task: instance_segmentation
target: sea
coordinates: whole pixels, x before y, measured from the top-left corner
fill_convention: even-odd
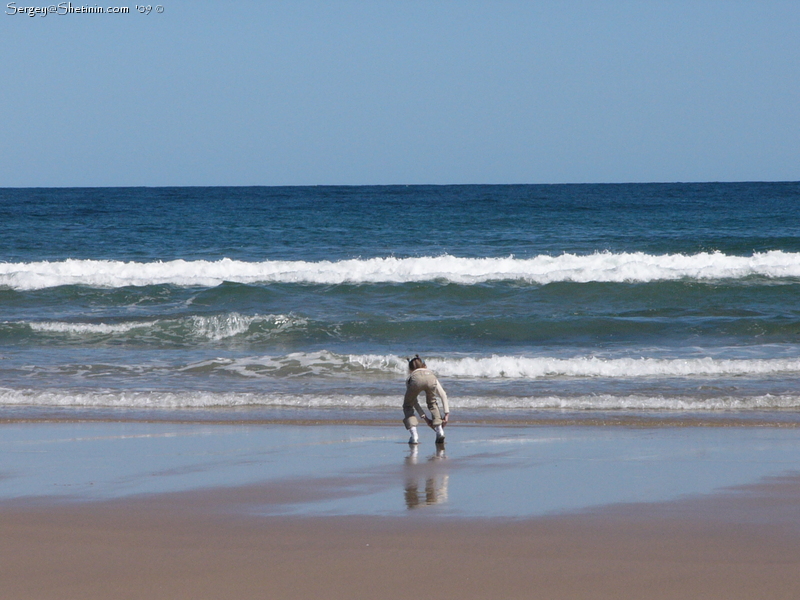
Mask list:
[[[418,353],[439,378],[449,395],[453,420],[640,417],[706,419],[730,417],[800,423],[800,182],[544,185],[89,188],[0,189],[0,418],[276,419],[400,419],[408,358]]]

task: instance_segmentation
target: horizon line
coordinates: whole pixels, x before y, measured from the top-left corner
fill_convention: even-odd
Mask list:
[[[800,183],[800,180],[721,180],[693,181],[633,181],[611,182],[567,182],[545,183],[420,183],[406,184],[402,183],[380,184],[221,184],[203,185],[199,184],[177,185],[78,185],[69,186],[49,185],[41,186],[34,185],[26,186],[0,186],[0,190],[66,189],[163,189],[186,188],[346,188],[409,187],[507,187],[534,186],[583,186],[646,185],[699,185],[722,184],[785,184]]]

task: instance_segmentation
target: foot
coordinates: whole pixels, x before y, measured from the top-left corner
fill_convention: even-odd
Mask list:
[[[413,426],[408,429],[409,435],[410,433],[410,438],[408,443],[411,445],[415,445],[419,443],[419,437],[418,432],[416,426]]]
[[[445,440],[445,437],[443,427],[440,425],[435,428],[436,434],[436,438],[435,442],[437,445],[440,444],[444,444]]]

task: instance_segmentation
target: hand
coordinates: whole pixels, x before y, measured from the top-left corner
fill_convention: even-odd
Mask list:
[[[449,420],[449,413],[445,413],[445,414],[442,420],[442,427],[444,427],[448,424]]]

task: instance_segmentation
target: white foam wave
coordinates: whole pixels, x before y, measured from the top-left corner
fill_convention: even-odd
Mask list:
[[[750,359],[686,358],[620,358],[578,357],[572,358],[491,356],[482,358],[427,358],[427,364],[440,378],[472,380],[522,380],[599,378],[627,381],[643,378],[732,377],[799,376],[800,372],[800,358]],[[311,352],[298,352],[274,356],[216,357],[186,364],[169,366],[156,364],[115,365],[114,370],[131,373],[179,373],[210,374],[214,372],[226,372],[249,378],[273,379],[301,377],[347,379],[369,381],[403,380],[407,375],[406,359],[392,355],[341,355],[327,351]],[[39,373],[54,372],[81,372],[95,367],[80,364],[54,367],[29,367]],[[104,373],[110,365],[96,365]]]
[[[182,369],[188,371],[209,371],[219,369],[250,378],[290,376],[343,377],[369,375],[384,376],[388,374],[402,377],[406,372],[406,360],[400,357],[388,355],[341,355],[327,351],[297,352],[279,356],[257,356],[237,358],[217,358],[187,365]]]
[[[307,323],[306,319],[294,317],[290,315],[242,315],[236,312],[221,315],[209,316],[190,316],[192,335],[205,339],[220,340],[241,335],[247,333],[254,324],[267,323],[271,328],[272,333],[284,331],[296,326],[301,326]]]
[[[709,280],[759,276],[771,278],[800,278],[800,253],[770,251],[749,256],[732,256],[718,252],[689,255],[679,254],[613,253],[605,252],[588,255],[563,254],[558,256],[540,255],[529,259],[507,258],[463,258],[446,255],[433,257],[352,259],[335,262],[281,261],[248,262],[226,259],[215,261],[174,261],[145,263],[102,260],[69,260],[53,262],[0,263],[0,286],[21,290],[39,289],[64,285],[80,285],[105,288],[167,284],[186,286],[213,287],[226,281],[244,283],[296,283],[319,284],[368,283],[400,283],[442,280],[462,284],[472,284],[492,281],[517,280],[540,284],[556,282],[643,282],[684,279]]]
[[[746,375],[762,375],[780,373],[800,373],[800,359],[716,359],[708,357],[683,359],[629,358],[605,359],[594,357],[567,358],[493,356],[484,358],[432,359],[427,361],[428,366],[442,376],[466,378],[528,378],[532,379],[546,377],[604,377],[611,378],[668,377]]]
[[[451,406],[462,410],[477,409],[591,411],[701,411],[734,411],[800,409],[800,396],[791,395],[727,396],[712,397],[628,395],[622,396],[603,394],[601,395],[525,397],[473,398],[459,398],[451,401]]]
[[[398,410],[398,396],[394,395],[294,394],[277,394],[194,392],[130,392],[110,391],[86,392],[0,389],[0,405],[13,406],[150,409],[215,408],[233,408],[246,407],[312,409],[371,410],[391,410],[393,416]],[[449,400],[455,415],[458,410],[529,410],[608,411],[622,410],[637,411],[718,411],[779,410],[800,408],[800,395],[766,395],[755,396],[727,396],[713,397],[628,395],[624,396],[604,395],[524,397],[507,396],[485,397],[454,397]]]
[[[128,332],[137,328],[147,327],[148,324],[139,322],[135,323],[130,322],[117,324],[91,323],[48,322],[28,322],[27,324],[33,331],[79,335],[86,334],[116,334]]]
[[[195,316],[190,317],[192,325],[192,333],[196,336],[217,340],[233,337],[247,332],[256,318],[242,315],[235,313],[227,315],[221,315],[213,317]]]
[[[442,377],[460,379],[528,379],[551,378],[595,378],[629,379],[650,377],[739,376],[760,376],[778,374],[800,374],[800,359],[793,358],[771,359],[666,358],[623,358],[609,359],[594,357],[563,358],[496,356],[479,358],[427,358],[427,366]],[[407,374],[406,359],[393,355],[341,355],[326,351],[309,353],[299,352],[280,356],[257,356],[232,359],[217,359],[187,365],[186,370],[219,369],[238,373],[248,377],[264,377],[306,375],[330,377],[373,375],[403,377]]]
[[[594,377],[617,378],[656,377],[724,376],[756,376],[783,373],[800,373],[800,358],[764,359],[723,359],[707,357],[697,358],[622,358],[608,359],[590,356],[567,358],[506,356],[494,355],[489,357],[433,358],[426,359],[427,365],[440,376],[455,378],[520,379],[533,379],[551,377]],[[329,364],[345,363],[349,371],[360,369],[390,373],[405,373],[406,363],[404,358],[391,355],[351,355],[339,357],[335,354],[325,353],[325,362]],[[317,355],[302,355],[298,353],[295,357],[304,362],[313,363],[318,360]]]
[[[4,322],[4,324],[25,325],[35,332],[62,334],[71,336],[94,335],[117,335],[139,330],[151,332],[168,330],[187,326],[189,338],[212,340],[216,341],[237,336],[247,333],[253,325],[265,324],[272,335],[299,326],[307,325],[307,319],[290,315],[244,315],[234,312],[219,315],[182,317],[175,319],[160,319],[148,322],[96,323],[80,323],[56,321],[37,321]]]
[[[123,408],[148,409],[212,408],[263,407],[290,408],[397,408],[397,396],[336,395],[308,395],[207,392],[201,391],[174,392],[134,391],[102,391],[80,392],[53,390],[26,390],[0,389],[0,405],[16,406],[72,407]]]

